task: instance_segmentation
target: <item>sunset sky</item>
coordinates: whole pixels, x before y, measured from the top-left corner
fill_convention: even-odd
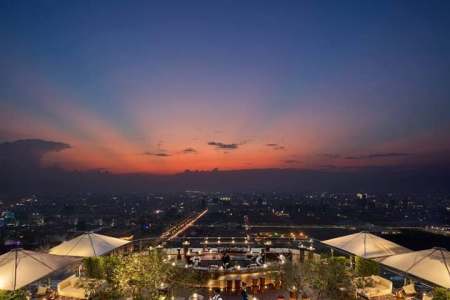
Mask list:
[[[277,168],[302,168],[313,169],[369,166],[424,165],[448,162],[450,150],[450,1],[162,1],[158,4],[152,1],[21,1],[5,0],[0,2],[0,143],[25,139],[38,139],[68,144],[68,149],[46,153],[42,163],[72,169],[106,169],[116,172],[176,173],[185,170]]]

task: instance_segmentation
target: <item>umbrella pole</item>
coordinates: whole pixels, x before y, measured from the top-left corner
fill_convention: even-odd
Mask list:
[[[16,247],[15,252],[15,264],[14,275],[14,279],[13,290],[16,290],[16,281],[17,281],[16,279],[17,275],[18,259],[18,250]]]

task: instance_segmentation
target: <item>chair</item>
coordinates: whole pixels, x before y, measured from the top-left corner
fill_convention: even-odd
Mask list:
[[[361,287],[356,284],[356,293],[364,298],[371,299],[375,298],[388,296],[392,294],[392,289],[393,285],[391,281],[377,275],[373,275],[368,277],[356,278],[354,283],[363,283],[363,286]]]
[[[88,291],[83,287],[79,278],[75,276],[75,274],[69,277],[58,283],[57,288],[58,295],[63,297],[67,297],[79,299],[87,299],[88,297]]]
[[[417,290],[416,292],[414,283],[413,283],[406,285],[402,287],[401,291],[405,299],[414,299],[414,298],[417,294]]]
[[[45,286],[39,285],[36,292],[36,296],[45,296],[48,290],[48,286]]]
[[[432,300],[433,299],[432,295],[431,295],[424,293],[422,297],[422,300]]]

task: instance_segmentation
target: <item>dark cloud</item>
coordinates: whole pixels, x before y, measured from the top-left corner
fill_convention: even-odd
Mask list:
[[[233,143],[228,144],[226,143],[212,141],[207,143],[209,144],[207,145],[214,146],[218,149],[234,150],[238,148],[239,146],[239,144]]]
[[[7,161],[10,163],[18,163],[22,165],[28,164],[35,165],[39,164],[43,156],[48,153],[53,152],[58,152],[67,149],[71,148],[71,146],[67,144],[61,142],[49,141],[38,139],[27,139],[23,140],[16,140],[18,141],[0,143],[0,161]]]
[[[44,152],[61,151],[65,149],[71,148],[71,146],[65,143],[60,142],[50,141],[39,139],[25,139],[21,140],[17,140],[12,142],[6,142],[0,143],[0,153],[11,152],[11,151],[18,152]]]
[[[412,154],[407,153],[403,153],[391,152],[389,153],[375,153],[366,155],[354,156],[346,156],[345,159],[351,160],[370,159],[384,158],[399,157],[403,157],[411,155]]]
[[[67,144],[59,142],[36,139],[27,139],[8,142],[0,143],[0,192],[15,190],[16,191],[22,191],[31,186],[38,188],[45,184],[50,189],[55,186],[53,179],[61,179],[61,172],[57,165],[45,166],[41,163],[45,156],[53,152],[58,152],[72,147]],[[55,175],[52,179],[47,178],[49,174]]]
[[[296,164],[301,162],[301,161],[293,159],[289,159],[282,161],[286,164]]]
[[[285,147],[281,145],[274,143],[269,143],[265,145],[273,149],[274,150],[285,150]]]
[[[151,152],[144,152],[143,155],[152,156],[163,157],[167,157],[171,156],[170,154],[162,152],[153,153]]]
[[[337,159],[341,157],[341,155],[332,153],[322,153],[317,155],[320,157],[331,159]]]
[[[187,147],[189,148],[186,148],[183,150],[182,151],[183,154],[196,154],[197,152],[197,150],[191,147]]]
[[[197,152],[197,150],[191,147],[187,147],[189,148],[186,148],[181,151],[175,153],[169,154],[171,153],[166,152],[166,150],[155,152],[153,152],[147,151],[142,154],[148,156],[165,157],[169,157],[173,155],[186,154],[196,154]]]

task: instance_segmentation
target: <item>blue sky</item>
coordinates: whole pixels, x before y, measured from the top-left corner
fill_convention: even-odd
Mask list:
[[[175,172],[187,168],[250,168],[283,167],[316,168],[322,165],[381,165],[423,163],[436,163],[449,148],[448,134],[450,127],[450,2],[443,1],[160,1],[1,1],[0,6],[0,103],[2,110],[0,139],[4,141],[33,138],[64,142],[71,145],[71,149],[49,155],[47,161],[71,168],[102,167],[119,171]],[[344,160],[345,155],[365,157],[377,154],[401,153],[409,155],[380,156],[376,159]],[[210,141],[239,145],[236,149],[225,151],[209,145]],[[181,155],[186,148],[196,149],[195,155]],[[275,151],[268,144],[282,145],[283,150]],[[326,158],[321,154],[334,154],[334,159]],[[164,153],[168,155],[142,155]]]

